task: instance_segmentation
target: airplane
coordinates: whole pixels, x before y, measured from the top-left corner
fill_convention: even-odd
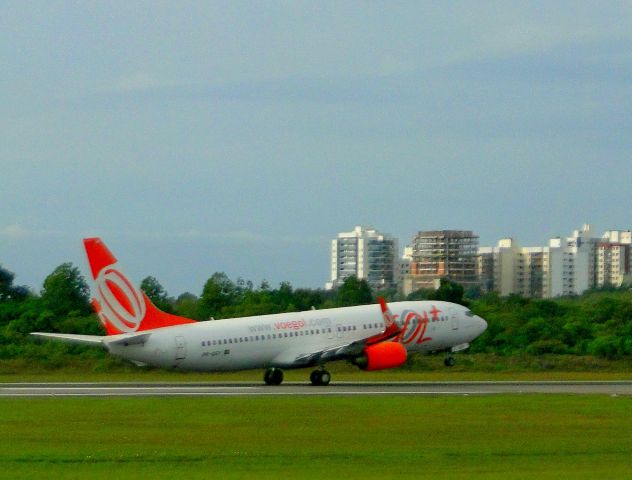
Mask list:
[[[377,304],[217,320],[197,321],[163,312],[157,308],[141,290],[137,289],[121,271],[119,263],[100,238],[87,238],[83,240],[96,292],[92,305],[107,332],[103,336],[40,332],[32,332],[34,336],[55,339],[73,343],[100,346],[110,353],[138,364],[181,370],[202,371],[226,371],[264,368],[264,383],[277,386],[283,382],[283,369],[318,367],[310,373],[310,381],[315,386],[327,386],[332,379],[325,367],[326,363],[346,359],[363,370],[372,371],[399,367],[404,364],[410,353],[448,351],[445,361],[446,367],[454,364],[452,353],[468,348],[471,341],[483,333],[487,327],[486,321],[461,305],[440,301],[409,301],[386,303],[382,297]]]

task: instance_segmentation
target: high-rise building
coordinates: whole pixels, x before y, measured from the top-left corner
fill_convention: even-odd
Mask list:
[[[600,240],[592,237],[590,225],[586,224],[581,229],[575,230],[572,236],[564,238],[558,237],[551,239],[547,247],[521,247],[512,239],[502,239],[496,247],[480,247],[478,253],[477,270],[483,292],[495,291],[503,296],[514,294],[535,298],[546,298],[570,295],[578,295],[591,288],[607,285],[621,286],[625,280],[630,278],[632,259],[632,233],[628,231],[607,231]]]
[[[548,297],[552,297],[581,294],[586,290],[595,286],[595,255],[597,240],[591,237],[591,230],[590,225],[586,224],[580,229],[574,231],[573,236],[563,239],[558,237],[550,240],[549,245],[549,281]]]
[[[441,278],[447,278],[460,284],[465,288],[478,285],[477,266],[478,236],[471,231],[455,230],[444,230],[440,231],[420,231],[412,238],[412,260],[410,266],[410,274],[403,279],[403,293],[406,295],[421,288],[437,288]]]
[[[597,243],[596,250],[596,263],[595,267],[596,283],[597,287],[608,286],[620,287],[631,273],[632,251],[632,231],[618,231],[612,230],[604,233],[601,240]]]
[[[331,279],[326,285],[327,289],[337,288],[343,283],[345,279],[351,276],[366,280],[373,289],[395,288],[397,284],[400,268],[398,240],[389,235],[381,233],[372,228],[357,226],[353,231],[339,233],[336,239],[332,240],[331,247]]]
[[[477,269],[482,291],[486,293],[496,291],[502,296],[517,294],[530,297],[544,297],[548,283],[546,273],[548,261],[548,247],[522,247],[512,238],[500,239],[497,247],[481,247],[478,251],[478,258]]]

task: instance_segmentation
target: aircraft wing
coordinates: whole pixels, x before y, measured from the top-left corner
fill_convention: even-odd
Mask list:
[[[395,337],[402,331],[395,321],[383,298],[379,298],[385,325],[385,330],[378,334],[363,339],[331,346],[324,349],[311,352],[301,352],[293,350],[287,350],[276,357],[274,363],[280,367],[291,368],[298,368],[321,364],[325,362],[344,359],[350,359],[359,356],[364,350],[368,346],[389,340]]]

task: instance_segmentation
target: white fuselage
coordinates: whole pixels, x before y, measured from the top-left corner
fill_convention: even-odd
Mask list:
[[[208,321],[149,330],[151,334],[145,343],[128,345],[118,344],[108,346],[111,353],[130,360],[156,366],[201,371],[220,371],[275,367],[284,368],[299,368],[307,365],[293,363],[296,357],[363,340],[384,331],[385,327],[380,305],[370,305]],[[402,331],[394,340],[403,344],[409,353],[437,351],[468,344],[486,329],[486,322],[461,305],[437,301],[390,302],[389,307]]]

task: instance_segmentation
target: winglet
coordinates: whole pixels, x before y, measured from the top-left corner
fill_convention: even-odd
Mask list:
[[[384,298],[380,296],[378,298],[385,326],[384,332],[367,339],[366,344],[370,345],[391,339],[398,335],[401,331],[396,322],[396,316],[392,314]]]

